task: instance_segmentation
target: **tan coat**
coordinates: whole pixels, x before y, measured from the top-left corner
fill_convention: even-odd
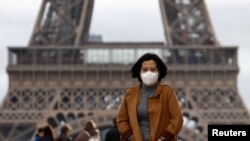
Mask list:
[[[177,97],[174,90],[169,85],[164,85],[159,82],[152,98],[148,98],[148,111],[149,123],[151,132],[149,141],[155,141],[159,139],[164,130],[176,136],[177,136],[182,127],[183,123],[183,118],[180,106],[179,105]],[[119,131],[123,134],[131,128],[134,136],[132,141],[142,141],[142,137],[137,117],[137,107],[139,103],[141,98],[140,89],[140,85],[131,88],[127,90],[120,106],[117,117]],[[172,141],[176,141],[175,137]]]

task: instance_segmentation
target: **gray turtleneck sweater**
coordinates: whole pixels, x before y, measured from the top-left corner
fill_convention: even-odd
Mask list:
[[[148,110],[147,99],[150,97],[152,97],[156,89],[156,85],[150,86],[146,86],[142,84],[141,89],[141,100],[137,108],[137,114],[138,120],[142,135],[143,139],[143,141],[148,141],[149,139],[150,133],[150,129],[148,117]]]

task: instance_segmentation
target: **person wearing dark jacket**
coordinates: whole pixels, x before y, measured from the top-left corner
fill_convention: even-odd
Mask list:
[[[61,127],[60,135],[57,137],[56,141],[72,141],[71,136],[70,138],[69,133],[71,129],[68,125],[65,125]]]
[[[38,127],[37,133],[35,135],[34,141],[39,141],[39,137],[40,138],[44,136],[44,129],[45,128],[41,127],[39,129]]]
[[[48,125],[44,127],[44,136],[40,138],[39,137],[39,141],[55,141],[54,135],[53,132],[53,127],[50,125]]]
[[[106,135],[104,141],[120,141],[120,133],[117,126],[116,118],[113,118],[113,126],[109,129],[108,130],[106,133]]]

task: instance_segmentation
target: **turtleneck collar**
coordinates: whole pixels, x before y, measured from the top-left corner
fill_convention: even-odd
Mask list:
[[[158,82],[153,85],[151,86],[146,86],[146,85],[142,83],[141,86],[141,90],[149,90],[156,89]]]

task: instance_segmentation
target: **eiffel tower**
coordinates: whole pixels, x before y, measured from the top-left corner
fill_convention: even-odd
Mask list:
[[[238,59],[237,46],[224,47],[220,45],[215,35],[204,0],[159,0],[165,35],[167,44],[158,42],[148,43],[143,42],[121,43],[89,42],[89,31],[94,4],[94,0],[43,0],[30,40],[27,47],[8,47],[8,63],[7,70],[9,78],[9,89],[0,108],[0,141],[32,141],[37,128],[49,123],[53,126],[56,133],[63,124],[69,124],[73,129],[71,133],[73,137],[82,130],[84,122],[89,119],[94,119],[101,130],[110,126],[113,117],[116,113],[125,90],[138,82],[131,78],[130,69],[134,61],[143,54],[149,51],[157,53],[166,63],[169,69],[168,76],[163,82],[172,86],[176,89],[178,98],[183,111],[184,125],[179,135],[179,141],[207,141],[207,124],[250,124],[250,115],[237,89]]]

